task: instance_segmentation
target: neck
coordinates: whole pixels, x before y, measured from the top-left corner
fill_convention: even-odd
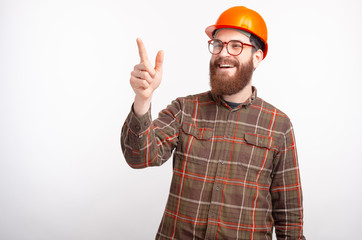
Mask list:
[[[250,83],[242,89],[242,90],[235,94],[231,95],[224,95],[222,96],[225,101],[236,103],[242,103],[246,101],[252,94],[252,89],[251,80]]]

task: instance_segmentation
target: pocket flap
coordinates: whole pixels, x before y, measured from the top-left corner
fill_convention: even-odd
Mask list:
[[[273,138],[269,136],[260,135],[251,133],[245,133],[244,137],[247,143],[253,145],[260,147],[268,148],[270,150],[273,145]]]
[[[213,130],[208,128],[199,128],[195,126],[190,124],[184,123],[182,126],[182,130],[187,134],[191,135],[198,139],[210,139],[212,136]]]

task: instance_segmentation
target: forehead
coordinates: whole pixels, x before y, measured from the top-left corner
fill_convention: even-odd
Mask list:
[[[215,37],[215,39],[219,39],[223,41],[238,40],[245,43],[249,43],[250,41],[249,37],[248,37],[239,31],[231,29],[220,29],[217,33]]]

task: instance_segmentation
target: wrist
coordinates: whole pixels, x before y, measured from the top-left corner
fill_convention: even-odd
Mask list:
[[[134,100],[133,109],[134,112],[137,117],[144,116],[142,115],[146,114],[150,107],[151,103],[151,97],[147,98],[139,97],[141,96],[136,95]]]

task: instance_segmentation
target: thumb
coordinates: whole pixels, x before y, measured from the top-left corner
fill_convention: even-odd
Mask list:
[[[157,54],[156,56],[155,65],[155,70],[159,72],[162,71],[163,64],[164,58],[164,53],[161,49]]]

